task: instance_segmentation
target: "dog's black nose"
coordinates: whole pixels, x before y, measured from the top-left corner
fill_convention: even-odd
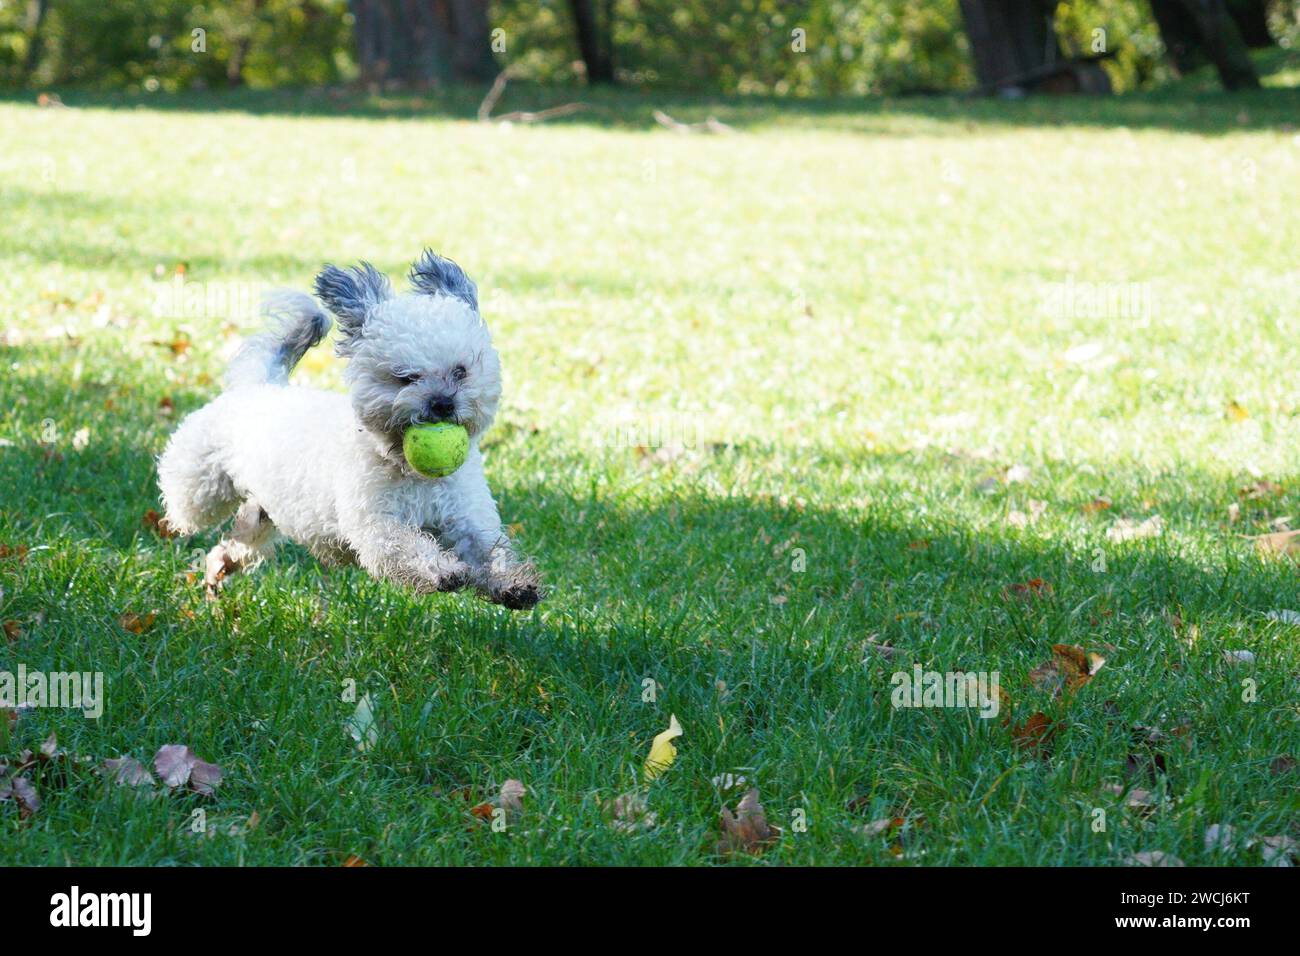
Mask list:
[[[455,402],[450,396],[440,395],[431,398],[426,407],[426,417],[433,422],[441,421],[451,418],[455,413]]]

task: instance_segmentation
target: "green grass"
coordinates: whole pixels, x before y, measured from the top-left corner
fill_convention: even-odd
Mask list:
[[[1300,165],[1294,90],[1244,97],[1189,93],[1114,100],[791,104],[682,100],[666,104],[683,120],[715,113],[739,128],[733,136],[683,136],[653,127],[648,97],[603,96],[604,113],[553,125],[504,129],[467,122],[476,94],[433,107],[354,98],[295,117],[295,96],[64,99],[75,109],[0,104],[5,151],[0,189],[0,543],[31,550],[0,562],[0,616],[23,630],[0,654],[13,669],[103,671],[109,696],[101,720],[47,708],[22,719],[5,750],[34,747],[52,730],[72,753],[149,759],[161,743],[184,742],[226,770],[216,798],[141,799],[87,774],[38,781],[45,806],[28,821],[0,803],[7,863],[334,864],[355,853],[371,863],[711,863],[719,809],[740,799],[710,782],[726,772],[746,775],[784,836],[760,861],[808,864],[1116,864],[1135,851],[1163,849],[1190,863],[1258,863],[1258,847],[1220,856],[1204,849],[1205,826],[1230,822],[1249,835],[1296,834],[1297,772],[1273,773],[1270,760],[1299,751],[1300,631],[1266,612],[1300,608],[1295,564],[1261,558],[1245,537],[1300,518],[1300,389],[1296,381]],[[153,308],[182,265],[187,288],[221,292],[227,283],[307,285],[322,262],[367,258],[397,274],[425,244],[458,259],[478,282],[508,376],[487,466],[503,512],[552,589],[537,612],[513,615],[464,595],[417,597],[351,569],[326,572],[292,545],[210,605],[186,573],[214,536],[161,541],[141,521],[158,504],[153,461],[180,416],[212,397],[225,357],[254,320],[220,309]],[[1105,668],[1057,715],[1062,726],[1047,760],[1017,748],[1004,724],[955,709],[893,710],[890,673],[911,668],[998,671],[1023,715],[1042,705],[1023,683],[1056,643],[1108,646]],[[602,821],[600,803],[633,787],[651,741],[673,714],[683,723],[679,759],[648,793],[659,826],[628,836]],[[1104,789],[1124,780],[1133,725],[1188,729],[1162,749],[1167,773],[1134,781],[1172,800],[1145,820]],[[526,819],[503,834],[471,827],[461,787],[481,800],[511,776],[528,785]],[[1136,308],[1055,309],[1051,295],[1068,283],[1139,284]],[[344,731],[346,680],[376,701],[378,744],[360,754]],[[921,820],[900,856],[852,828],[893,814]],[[199,840],[185,832],[198,805],[216,822],[260,815],[256,831]],[[1105,536],[1116,519],[1162,518],[1161,537],[1116,544]],[[337,386],[339,366],[320,348],[296,377]],[[1003,596],[1004,587],[1039,577],[1053,586],[1040,601]],[[124,631],[119,615],[157,610],[145,634]],[[1262,478],[1283,487],[1256,500],[1237,490]],[[1028,528],[1007,521],[1034,500],[1044,511]],[[865,647],[872,635],[899,649],[890,662]],[[1254,664],[1228,665],[1224,650],[1252,650]],[[537,105],[521,87],[502,109]],[[1113,507],[1090,514],[1082,506],[1104,494]]]

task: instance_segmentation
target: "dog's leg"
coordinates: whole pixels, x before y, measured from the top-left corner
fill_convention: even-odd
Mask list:
[[[208,597],[213,599],[228,577],[257,563],[273,549],[275,538],[275,528],[268,515],[254,499],[248,498],[240,507],[233,522],[230,537],[225,538],[209,551],[205,564],[205,583]]]
[[[455,591],[469,583],[470,569],[454,552],[443,549],[433,537],[420,529],[392,519],[385,518],[368,522],[361,534],[352,536],[351,542],[356,552],[358,563],[371,574],[415,589],[423,593]]]
[[[501,521],[485,479],[481,477],[464,491],[459,510],[460,520],[450,523],[443,533],[471,569],[471,581],[478,591],[489,600],[513,610],[523,610],[535,606],[543,595],[540,577],[532,564],[519,559]]]

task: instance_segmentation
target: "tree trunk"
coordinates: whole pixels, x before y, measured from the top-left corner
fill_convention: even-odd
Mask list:
[[[1275,42],[1268,28],[1266,0],[1228,0],[1228,11],[1237,27],[1246,46],[1251,49],[1259,49],[1271,47]]]
[[[1200,34],[1202,47],[1217,70],[1224,88],[1229,90],[1258,88],[1260,84],[1247,48],[1223,0],[1182,0],[1192,17]]]
[[[26,18],[27,47],[22,70],[23,80],[30,84],[39,62],[43,47],[43,38],[42,29],[48,8],[48,0],[28,0]]]
[[[575,23],[577,41],[581,57],[586,68],[586,75],[589,83],[602,83],[611,84],[615,82],[612,54],[612,8],[606,4],[604,24],[599,23],[593,0],[570,0],[570,6]]]
[[[479,82],[492,79],[498,71],[491,51],[487,0],[349,0],[354,17],[354,42],[363,80],[373,85],[394,84],[422,87],[449,80]]]
[[[1037,75],[1051,64],[1061,60],[1062,56],[1052,25],[1052,4],[1039,0],[960,0],[960,8],[972,51],[978,80],[981,88],[993,89],[1021,84],[1025,78]]]

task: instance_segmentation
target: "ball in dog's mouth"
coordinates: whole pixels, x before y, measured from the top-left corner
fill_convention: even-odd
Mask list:
[[[403,436],[403,451],[406,462],[418,473],[429,478],[443,478],[455,472],[466,460],[469,447],[468,433],[463,426],[450,422],[414,425],[408,428]]]

